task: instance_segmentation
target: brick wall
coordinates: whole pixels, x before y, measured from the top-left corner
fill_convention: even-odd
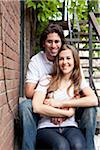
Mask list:
[[[14,113],[14,115],[17,111],[18,102],[19,90],[19,59],[20,55],[19,46],[20,38],[19,40],[20,30],[20,2],[15,0],[16,1],[11,1],[3,0],[5,1],[0,1],[0,150],[13,150],[14,136],[14,122],[13,117],[10,111],[7,103],[6,89],[7,87],[7,92],[9,103]],[[6,79],[4,82],[4,74]],[[5,86],[6,83],[6,88]],[[3,68],[4,66],[4,70]]]

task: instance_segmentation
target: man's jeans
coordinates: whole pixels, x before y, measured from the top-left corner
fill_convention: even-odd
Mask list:
[[[32,106],[32,100],[28,100],[30,99],[26,100],[20,103],[19,106],[19,111],[20,121],[20,125],[22,132],[23,136],[22,134],[22,150],[35,150],[36,140],[37,128],[37,124],[39,116],[37,114],[33,113]]]
[[[30,100],[27,100],[23,101],[23,102],[19,104],[19,110],[20,120],[21,128],[23,132],[22,145],[22,150],[35,150],[36,142],[37,125],[37,124],[39,117],[38,115],[33,113],[32,108],[32,101]],[[85,130],[85,135],[86,137],[88,150],[95,150],[94,142],[94,138],[96,123],[96,109],[95,107],[91,107],[89,108],[85,108],[84,111],[82,111],[82,116],[80,121],[79,126],[82,130]],[[78,115],[81,114],[80,112],[79,114],[80,109],[79,111],[78,109]]]
[[[96,114],[97,110],[96,112],[96,107],[90,107],[86,108],[79,108],[76,112],[76,121],[78,118],[79,122],[79,126],[80,128],[83,132],[85,136],[87,144],[87,150],[95,150],[94,135],[95,135],[96,123]]]

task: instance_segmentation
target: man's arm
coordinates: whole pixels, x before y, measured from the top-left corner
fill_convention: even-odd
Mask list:
[[[59,104],[59,101],[55,100],[51,99],[53,100],[49,100],[50,105],[56,107],[88,107],[97,106],[98,105],[98,101],[96,95],[95,95],[93,90],[89,87],[85,88],[82,90],[82,91],[84,95],[84,97],[78,98],[77,99],[73,98],[74,99],[68,100],[66,102],[66,99],[61,101]]]
[[[31,99],[32,99],[34,94],[34,90],[36,86],[36,84],[30,83],[25,83],[25,94],[26,98]]]
[[[42,92],[36,91],[34,94],[32,102],[33,110],[33,112],[41,114],[41,115],[45,115],[51,117],[49,116],[54,117],[66,117],[64,116],[68,117],[72,116],[74,113],[74,109],[69,110],[71,111],[63,109],[55,108],[49,105],[45,105],[43,102],[45,98],[46,95],[47,94]]]

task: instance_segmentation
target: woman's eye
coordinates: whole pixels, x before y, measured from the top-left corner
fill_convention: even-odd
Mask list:
[[[68,61],[70,58],[71,57],[67,57]]]
[[[59,58],[59,60],[63,60],[63,58]]]

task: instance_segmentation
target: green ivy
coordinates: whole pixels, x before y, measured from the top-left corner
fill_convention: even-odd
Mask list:
[[[39,22],[47,22],[50,18],[55,19],[55,17],[59,17],[57,16],[61,15],[58,9],[60,7],[62,7],[61,1],[60,3],[58,0],[50,0],[46,1],[42,0],[40,1],[26,0],[27,7],[31,7],[35,10],[37,10],[37,18]]]
[[[37,21],[36,38],[36,51],[38,51],[39,47],[39,41],[40,35],[44,28],[48,23],[51,20],[57,20],[57,18],[58,18],[62,15],[58,8],[61,8],[62,7],[62,3],[58,0],[41,0],[37,1],[31,0],[26,0],[26,4],[28,8],[31,7],[35,10],[36,10],[37,17]],[[70,17],[73,13],[75,8],[76,10],[76,11],[78,18],[79,21],[87,21],[88,19],[88,11],[95,11],[93,10],[97,11],[99,10],[98,7],[98,0],[89,0],[89,8],[88,6],[88,2],[87,2],[88,0],[67,0],[65,1],[69,1],[70,5],[68,6],[67,6],[68,8],[68,10]],[[83,25],[81,28],[81,31],[84,32],[88,32],[88,30],[87,26]],[[74,23],[76,24],[75,21]],[[98,21],[100,21],[99,19]]]
[[[26,0],[26,4],[29,9],[30,7],[34,9],[36,12],[36,17],[37,15],[36,19],[37,18],[36,22],[37,22],[36,32],[35,37],[36,35],[36,43],[35,52],[38,52],[39,50],[39,41],[41,33],[50,20],[56,20],[56,18],[61,17],[59,16],[63,16],[62,15],[58,8],[62,7],[62,3],[60,2],[58,1],[60,0],[44,0],[36,1],[30,0]]]

